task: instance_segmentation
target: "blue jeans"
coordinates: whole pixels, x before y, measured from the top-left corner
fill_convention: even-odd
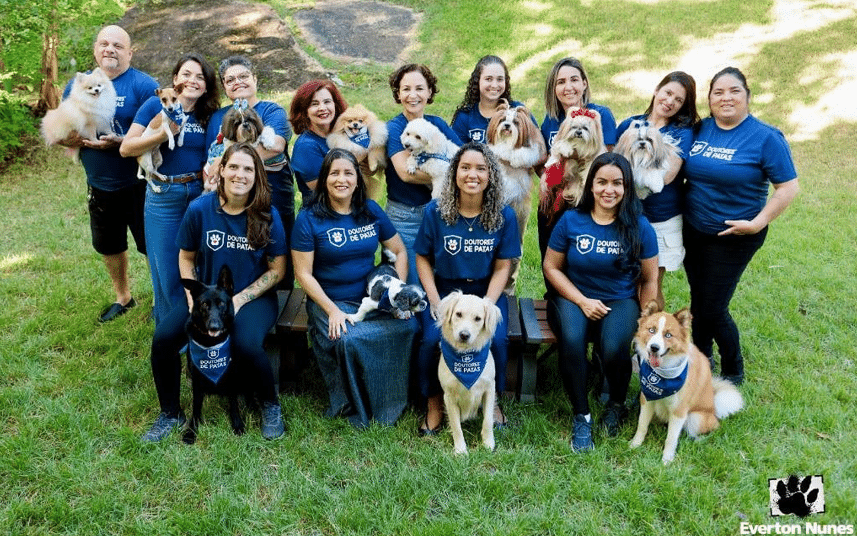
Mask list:
[[[586,388],[587,384],[588,366],[586,351],[587,335],[600,349],[603,371],[607,379],[611,401],[624,404],[631,375],[631,358],[630,345],[637,327],[640,310],[637,300],[633,298],[603,302],[612,310],[598,322],[588,319],[577,305],[566,299],[556,295],[550,302],[559,330],[559,370],[568,396],[575,414],[586,414],[590,413]]]
[[[189,203],[202,193],[202,185],[197,180],[182,184],[158,183],[162,191],[158,193],[147,187],[144,209],[144,220],[146,244],[154,294],[153,316],[156,328],[162,319],[166,317],[175,306],[183,304],[186,308],[187,301],[183,287],[181,286],[178,265],[179,248],[176,244],[177,233]]]
[[[423,219],[425,205],[415,206],[409,206],[398,202],[387,201],[386,212],[403,241],[408,254],[408,272],[407,283],[421,286],[416,269],[415,259],[414,244]]]

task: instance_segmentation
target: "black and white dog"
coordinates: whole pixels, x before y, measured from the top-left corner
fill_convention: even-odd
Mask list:
[[[414,313],[424,311],[427,306],[426,293],[417,285],[407,284],[400,279],[393,265],[397,256],[389,250],[383,250],[382,261],[369,275],[367,285],[367,296],[363,298],[361,304],[356,313],[347,315],[348,320],[353,324],[362,320],[370,311],[379,310],[389,312],[395,317],[401,319],[407,319]]]

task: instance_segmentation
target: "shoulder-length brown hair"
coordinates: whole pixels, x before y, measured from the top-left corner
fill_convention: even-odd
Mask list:
[[[250,245],[256,250],[264,248],[270,241],[270,229],[272,221],[271,204],[271,192],[263,162],[252,145],[246,142],[239,142],[231,145],[226,149],[221,160],[220,168],[220,178],[217,188],[217,193],[222,202],[226,199],[224,169],[233,155],[239,152],[249,155],[254,161],[254,184],[249,195],[245,209],[247,220],[247,238]]]

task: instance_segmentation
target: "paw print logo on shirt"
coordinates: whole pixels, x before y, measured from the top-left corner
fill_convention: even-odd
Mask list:
[[[216,251],[220,249],[223,245],[225,237],[225,232],[217,230],[209,230],[206,234],[206,243],[212,251]]]
[[[592,235],[579,235],[577,238],[576,250],[581,254],[586,254],[590,252],[594,249],[595,239]]]
[[[448,235],[444,237],[444,247],[445,251],[451,255],[457,255],[461,249],[462,242],[462,238],[460,236],[452,235]]]
[[[822,475],[807,476],[803,478],[791,474],[788,478],[778,479],[769,479],[770,507],[772,516],[794,515],[798,517],[803,518],[815,513],[823,513],[825,509],[824,502],[823,479]]]
[[[345,245],[347,241],[347,236],[344,228],[332,228],[327,231],[328,240],[333,246],[337,247],[341,247]]]

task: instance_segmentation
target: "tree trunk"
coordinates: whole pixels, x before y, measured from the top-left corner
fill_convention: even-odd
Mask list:
[[[42,115],[48,110],[56,108],[60,101],[60,93],[57,86],[58,70],[58,32],[56,28],[56,22],[51,24],[51,29],[43,37],[43,50],[41,63],[42,80],[39,95],[39,99],[35,111],[37,115]]]

